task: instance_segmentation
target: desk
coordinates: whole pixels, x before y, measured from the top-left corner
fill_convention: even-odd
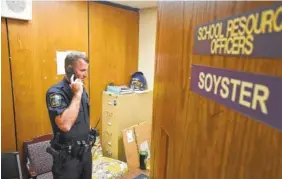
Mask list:
[[[137,176],[141,174],[145,174],[149,176],[149,172],[150,174],[149,170],[133,169],[135,170],[130,170],[130,171],[120,178],[121,179],[132,179]]]

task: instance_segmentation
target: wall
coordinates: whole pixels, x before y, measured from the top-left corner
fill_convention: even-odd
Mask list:
[[[23,141],[28,140],[36,136],[51,132],[51,127],[45,102],[46,92],[49,87],[62,79],[63,75],[57,75],[56,68],[56,50],[64,50],[73,49],[88,52],[88,41],[87,2],[33,2],[33,17],[32,21],[24,21],[8,19],[8,27],[10,43],[12,73],[13,81],[15,116],[18,148],[21,152]]]
[[[282,77],[282,59],[276,59],[224,56],[195,55],[192,51],[193,46],[194,30],[197,25],[239,14],[257,8],[272,4],[272,2],[224,2],[210,1],[206,2],[187,1],[183,2],[160,2],[158,16],[156,61],[154,91],[154,100],[152,148],[151,178],[160,179],[169,178],[188,179],[282,179],[281,169],[282,165],[282,133],[277,130],[258,121],[248,117],[195,93],[190,91],[190,64],[198,64],[202,65],[254,73],[258,73]]]
[[[155,48],[156,36],[157,14],[157,8],[145,8],[147,9],[142,9],[139,11],[140,15],[139,20],[139,45],[138,66],[138,70],[143,72],[147,80],[148,85],[148,89],[153,89],[154,85],[154,78],[155,56]]]
[[[13,101],[12,91],[11,80],[11,75],[9,58],[8,49],[7,30],[6,26],[6,22],[4,18],[2,18],[1,21],[1,75],[1,127],[1,151],[4,152],[11,152],[16,151],[16,147],[15,126],[14,120]]]
[[[124,83],[129,81],[129,77],[132,72],[137,70],[138,44],[138,13],[132,11],[104,5],[99,5],[93,2],[70,2],[62,1],[58,2],[54,1],[45,2],[39,1],[33,1],[33,16],[31,21],[24,21],[8,19],[8,25],[11,61],[11,72],[9,72],[8,63],[7,45],[6,38],[2,38],[2,59],[2,74],[9,77],[2,81],[2,96],[5,95],[2,101],[2,123],[7,129],[2,130],[2,136],[3,142],[2,149],[15,149],[13,142],[13,121],[11,88],[9,74],[12,74],[13,95],[15,112],[16,130],[16,139],[19,151],[22,152],[22,142],[37,136],[52,132],[45,101],[45,95],[48,88],[62,79],[64,75],[57,75],[56,55],[56,51],[73,50],[77,50],[85,52],[89,57],[90,62],[89,77],[85,85],[90,97],[91,108],[90,115],[91,128],[97,123],[97,120],[100,116],[101,103],[100,99],[104,85],[112,81],[116,83]],[[1,36],[5,36],[4,24],[2,22],[2,29]],[[11,144],[6,142],[11,139]],[[4,103],[7,103],[4,108]]]
[[[102,92],[106,87],[111,82],[117,85],[129,84],[131,74],[137,70],[138,54],[138,25],[139,13],[134,11],[118,8],[97,3],[90,3],[89,14],[89,43],[91,64],[90,65],[90,72],[91,96],[90,100],[91,106],[91,124],[96,124],[101,116]],[[100,132],[102,122],[100,121],[98,125]]]

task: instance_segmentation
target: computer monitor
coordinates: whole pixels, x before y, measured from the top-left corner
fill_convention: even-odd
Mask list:
[[[20,162],[19,157],[19,153],[17,152],[7,152],[5,153],[1,153],[1,179],[14,179],[19,178],[17,179],[22,179],[22,174]]]

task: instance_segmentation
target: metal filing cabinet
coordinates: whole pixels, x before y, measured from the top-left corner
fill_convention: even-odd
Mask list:
[[[125,161],[125,155],[124,150],[121,130],[144,121],[152,121],[152,112],[153,92],[149,91],[144,93],[138,93],[119,95],[114,94],[110,93],[104,91],[102,99],[102,143],[103,155],[105,156],[123,161]]]

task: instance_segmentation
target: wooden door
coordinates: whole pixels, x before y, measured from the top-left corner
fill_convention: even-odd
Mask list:
[[[197,25],[239,14],[267,5],[273,4],[273,2],[200,2],[192,1],[188,2],[159,2],[156,50],[153,120],[151,177],[157,179],[282,179],[282,133],[275,129],[206,98],[190,91],[190,64],[197,64],[234,70],[278,76],[282,77],[282,59],[252,58],[248,57],[196,55],[192,53],[194,30]]]
[[[126,85],[129,83],[131,75],[138,69],[138,43],[139,13],[135,11],[107,5],[96,2],[89,2],[89,58],[91,59],[90,68],[90,102],[92,107],[90,108],[91,124],[94,126],[98,124],[97,129],[101,131],[102,122],[98,120],[102,115],[102,93],[106,88],[109,83],[113,83],[116,85]]]
[[[14,113],[13,102],[12,83],[10,63],[9,58],[7,32],[6,19],[2,17],[1,22],[1,52],[1,71],[2,69],[1,76],[1,120],[2,118],[1,125],[1,151],[4,152],[13,152],[17,150],[16,142],[15,123]]]

